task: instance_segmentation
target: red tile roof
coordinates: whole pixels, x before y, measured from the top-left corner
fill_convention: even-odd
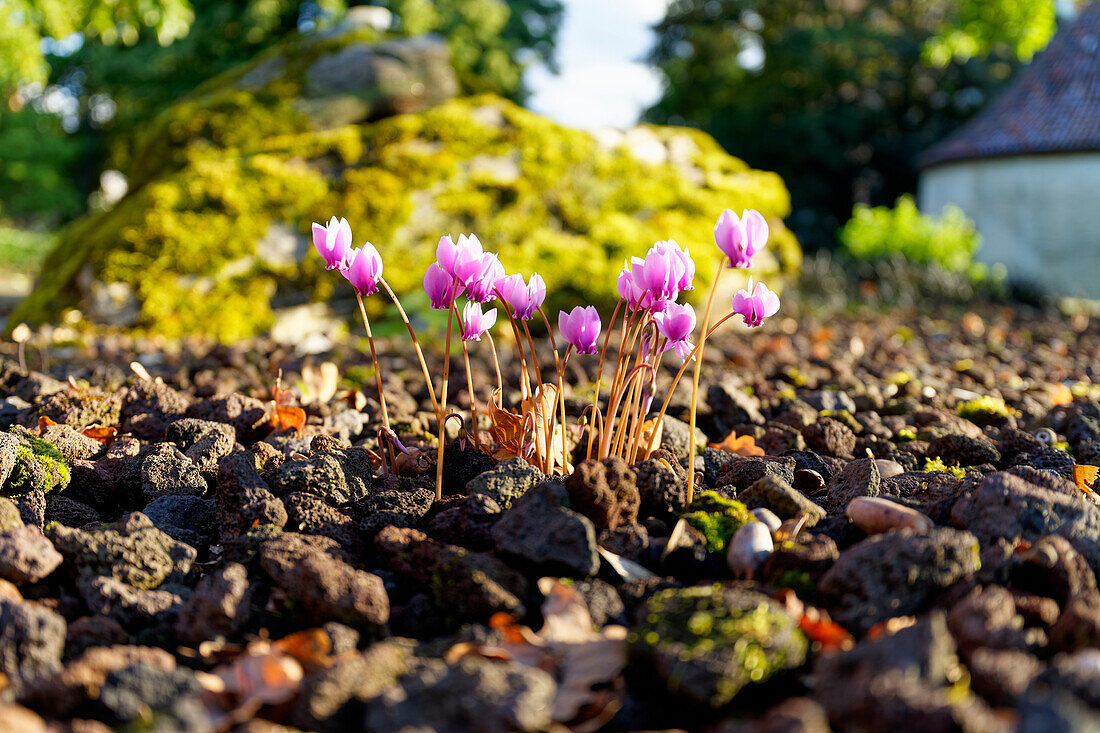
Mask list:
[[[1059,29],[1045,50],[1028,66],[1021,70],[1005,91],[967,123],[919,156],[918,165],[923,168],[960,160],[1041,153],[1100,150],[1100,3],[1091,3],[1082,10],[1077,18]]]

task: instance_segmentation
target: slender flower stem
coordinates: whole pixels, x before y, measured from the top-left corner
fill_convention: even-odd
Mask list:
[[[639,315],[639,310],[625,318],[616,362],[616,366],[609,392],[608,403],[608,409],[601,432],[597,455],[597,459],[608,456],[608,451],[610,447],[610,436],[614,423],[614,416],[610,406],[619,393],[620,388],[625,376],[622,371],[623,362],[627,351],[627,338],[632,328],[635,317]]]
[[[529,352],[531,356],[536,377],[531,400],[540,400],[543,387],[541,372],[536,353],[536,349],[528,324],[524,320],[523,327],[528,343]],[[543,414],[544,426],[543,430],[546,452],[545,456],[541,456],[542,466],[544,473],[549,473],[549,464],[552,463],[551,450],[552,434],[547,431],[553,429],[548,426],[554,417],[552,409],[549,419]],[[554,351],[555,365],[558,365],[558,356],[555,343]],[[551,328],[544,314],[543,318],[547,324],[548,332]],[[552,330],[550,334],[553,343]],[[541,401],[538,406],[541,408]]]
[[[600,353],[600,356],[597,373],[594,385],[594,393],[592,405],[594,411],[596,410],[600,391],[604,362],[615,320],[624,301],[620,299],[616,307],[608,324],[603,347]],[[588,430],[588,444],[586,452],[586,460],[591,458],[591,454],[594,429],[594,422]],[[625,331],[626,320],[624,314],[624,335]]]
[[[619,428],[615,430],[616,412],[609,410],[608,417],[607,436],[602,447],[602,455],[612,455],[617,452],[618,438],[622,432],[624,419],[619,419]],[[635,351],[635,343],[640,335],[652,322],[652,318],[646,318],[644,313],[641,321],[631,335],[626,351],[626,355],[634,354],[634,365],[627,374],[631,374],[642,362],[641,350]],[[621,398],[623,392],[631,388],[630,382],[625,379],[619,383],[617,395]],[[625,406],[629,405],[629,398]]]
[[[450,298],[450,306],[448,310],[448,321],[446,338],[445,357],[441,392],[439,398],[439,415],[445,415],[446,411],[448,385],[450,366],[450,353],[452,330],[456,312],[455,302],[458,286],[456,282],[452,287]],[[442,501],[443,459],[446,435],[445,424],[445,419],[437,419],[439,433],[437,451],[435,501]]]
[[[559,397],[562,401],[562,409],[564,415],[564,405],[562,391],[562,382],[563,366],[559,361],[555,338],[549,320],[541,306],[536,309],[545,323],[551,343],[554,355],[555,365],[558,375],[558,381],[557,386]],[[547,442],[547,451],[550,452],[552,444],[553,414],[551,414],[551,419],[547,421],[550,425],[550,431]],[[566,456],[566,450],[564,430],[564,421],[563,424],[563,473],[567,464]],[[530,334],[525,322],[525,329],[530,339]]]
[[[498,359],[497,351],[495,347],[495,343],[490,333],[486,331],[486,336],[488,337],[491,349],[491,353],[497,378],[498,390],[503,394],[502,376]]]
[[[433,410],[439,420],[440,409],[428,368],[425,361],[419,341],[401,304],[394,292],[384,279],[380,279],[380,282],[392,299],[408,331],[415,349],[429,394]]]
[[[501,299],[502,306],[509,317],[509,321],[515,337],[517,351],[520,361],[522,379],[521,380],[521,400],[525,400],[531,392],[530,377],[526,360],[523,349],[523,341],[518,328],[515,318],[510,315],[510,310],[507,304]],[[496,356],[495,345],[494,347],[494,357]]]
[[[655,426],[661,422],[666,412],[676,388],[679,382],[691,361],[699,352],[700,344],[697,344],[676,374],[667,392],[666,397],[655,419]],[[728,320],[738,314],[731,312],[725,316],[709,329],[707,336],[711,335],[723,324]],[[656,433],[654,432],[650,437],[645,456],[647,458],[652,451]]]
[[[725,257],[719,263],[710,291],[702,322],[700,341],[697,349],[698,353],[693,374],[688,436],[690,446],[687,471],[687,500],[690,505],[693,498],[694,486],[694,468],[695,460],[694,437],[697,417],[696,413],[699,382],[702,369],[704,350],[708,335],[707,331],[720,276],[726,264]]]
[[[567,348],[565,353],[562,359],[561,368],[558,373],[557,378],[558,403],[560,406],[560,410],[562,437],[562,473],[565,474],[569,465],[568,461],[565,429],[566,421],[563,385],[563,373],[572,350],[572,343]],[[551,443],[548,447],[548,453],[552,452],[552,444],[553,430],[551,433]]]
[[[357,292],[356,297],[364,324],[374,369],[376,385],[381,410],[383,426],[386,430],[390,429],[387,407],[382,384],[381,375],[371,328],[362,297]],[[391,465],[396,465],[392,451],[392,447],[387,443],[386,449],[389,453]]]
[[[637,453],[645,425],[645,415],[651,402],[652,392],[646,402],[646,409],[641,409],[643,390],[639,390],[638,395],[633,407],[634,412],[633,427],[630,433],[630,440],[627,450],[628,460],[633,463],[637,458]],[[663,349],[668,340],[662,337],[658,340],[650,356],[649,363],[654,369],[653,383],[647,389],[656,390],[656,378],[663,355]]]
[[[467,341],[463,338],[462,345],[466,374],[468,392],[470,400],[473,428],[472,434],[473,434],[475,446],[481,448],[480,431],[478,421],[478,414],[469,357]]]

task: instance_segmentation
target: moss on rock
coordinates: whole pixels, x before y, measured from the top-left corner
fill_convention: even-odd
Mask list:
[[[727,499],[713,491],[706,491],[699,494],[689,507],[690,511],[682,515],[683,519],[702,533],[706,540],[708,552],[723,552],[733,534],[747,522],[755,520],[742,502]]]
[[[16,451],[15,463],[3,487],[5,495],[14,495],[33,490],[39,490],[45,493],[66,488],[70,480],[70,473],[64,457],[56,447],[48,442],[33,436],[23,430],[15,436],[19,441]]]
[[[361,31],[325,38],[323,45],[286,46],[210,82],[158,118],[138,145],[129,169],[132,191],[111,210],[89,214],[69,227],[47,259],[38,285],[8,322],[44,322],[75,306],[98,320],[171,336],[201,332],[226,340],[245,337],[273,325],[273,302],[328,301],[334,294],[353,302],[311,251],[309,225],[335,214],[348,217],[358,242],[369,239],[384,253],[386,277],[400,293],[417,289],[441,233],[475,232],[488,247],[499,251],[508,271],[541,272],[552,295],[551,308],[580,301],[606,306],[616,298],[615,277],[626,256],[643,253],[657,239],[674,238],[700,259],[699,280],[709,277],[718,254],[711,242],[714,219],[722,209],[756,208],[769,216],[772,238],[758,272],[794,271],[801,260],[798,244],[780,220],[791,211],[788,192],[777,174],[755,170],[725,153],[712,138],[694,129],[644,126],[614,137],[568,129],[495,96],[450,100],[425,111],[370,121],[380,114],[403,110],[399,103],[371,104],[369,92],[322,95],[310,75],[321,61],[367,42]],[[350,104],[359,112],[337,115]]]
[[[727,703],[747,685],[763,682],[783,670],[800,666],[806,659],[807,642],[796,621],[777,603],[760,593],[716,585],[658,591],[646,604],[642,623],[630,635],[636,650],[650,661],[671,692],[698,703],[719,707]]]

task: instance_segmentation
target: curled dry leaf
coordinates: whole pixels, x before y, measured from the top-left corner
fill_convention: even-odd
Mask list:
[[[826,612],[806,604],[790,589],[783,589],[776,596],[790,614],[798,620],[800,628],[809,639],[819,645],[822,653],[828,653],[851,648],[855,642],[851,634],[838,624],[832,621]]]
[[[711,443],[709,447],[740,455],[745,457],[760,456],[766,455],[764,450],[756,446],[754,438],[748,435],[738,437],[735,431],[731,431],[720,443]]]
[[[1059,383],[1053,389],[1050,397],[1051,405],[1056,406],[1066,405],[1072,403],[1074,398],[1072,391],[1067,385]]]
[[[612,625],[596,631],[583,598],[575,589],[553,578],[542,578],[538,584],[545,597],[542,609],[544,625],[537,634],[519,624],[506,614],[495,614],[489,624],[502,633],[505,640],[498,645],[465,643],[452,648],[446,657],[451,663],[468,654],[475,654],[490,659],[507,660],[544,670],[553,675],[558,683],[552,715],[556,722],[587,728],[589,723],[607,720],[622,704],[617,690],[607,688],[618,679],[627,661],[626,628]]]
[[[514,457],[521,457],[532,465],[543,470],[539,462],[540,456],[548,461],[547,472],[553,472],[563,455],[564,431],[554,418],[554,411],[557,404],[557,386],[544,382],[536,392],[521,403],[522,413],[516,414],[503,408],[500,389],[493,390],[486,404],[486,412],[490,420],[489,434],[493,442],[490,454],[499,461]],[[547,439],[548,423],[553,431],[549,452],[547,453]],[[532,417],[535,430],[531,430],[532,421],[524,419],[528,412]],[[571,466],[564,466],[565,473],[571,472]]]
[[[83,435],[104,445],[108,445],[114,441],[118,434],[117,428],[95,424],[85,428],[81,432]]]
[[[272,389],[272,395],[274,403],[274,409],[269,419],[270,424],[273,432],[280,432],[290,429],[294,429],[297,437],[301,437],[306,417],[305,412],[301,408],[286,406],[285,403],[290,401],[290,395],[281,390],[281,370]]]

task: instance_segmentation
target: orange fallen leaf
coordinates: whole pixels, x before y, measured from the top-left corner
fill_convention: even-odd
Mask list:
[[[38,429],[40,434],[45,428],[51,426],[59,424],[47,416],[39,416]]]
[[[273,648],[286,653],[303,663],[325,665],[332,651],[332,641],[327,632],[319,628],[314,628],[293,633],[273,643]]]
[[[270,422],[273,432],[281,432],[293,428],[297,437],[301,437],[306,418],[305,412],[301,408],[285,406],[284,402],[288,402],[290,398],[289,394],[281,390],[281,369],[272,390],[275,407],[270,418]]]
[[[114,441],[118,434],[117,429],[113,427],[96,425],[91,425],[80,432],[87,437],[92,439],[104,445],[107,445]]]
[[[1100,467],[1086,464],[1076,464],[1074,467],[1074,480],[1078,488],[1085,493],[1093,493],[1091,488],[1094,484],[1100,471]]]
[[[823,615],[817,618],[813,618],[809,615],[803,615],[799,621],[800,628],[809,639],[820,644],[823,651],[836,651],[849,648],[855,643],[851,634],[838,624],[827,617]]]
[[[913,626],[916,622],[915,616],[902,616],[900,617],[893,617],[873,625],[869,630],[867,635],[867,639],[872,640],[885,636],[892,635],[903,629]]]
[[[1052,406],[1058,406],[1072,403],[1074,398],[1071,389],[1064,384],[1059,383],[1055,387],[1051,394],[1051,402]]]
[[[725,439],[719,443],[711,443],[709,447],[740,455],[744,457],[761,456],[765,455],[764,450],[756,446],[754,438],[748,435],[742,436],[737,436],[735,432],[731,432]]]

